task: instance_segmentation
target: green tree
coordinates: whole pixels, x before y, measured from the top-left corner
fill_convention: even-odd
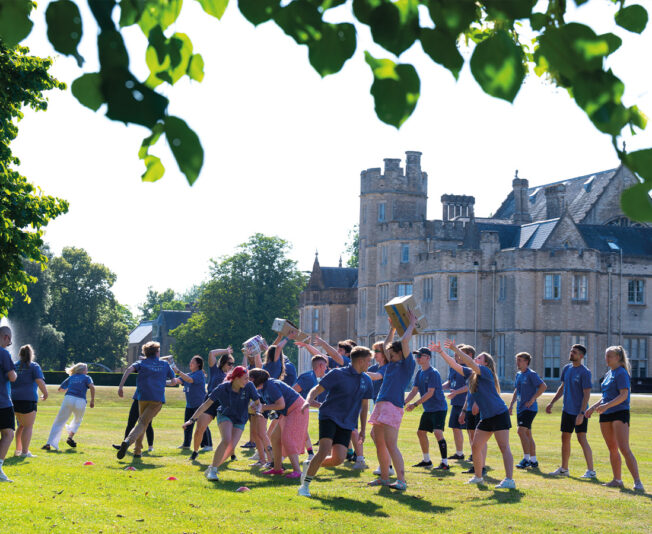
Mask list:
[[[173,331],[176,341],[173,351],[180,362],[186,363],[195,354],[205,355],[212,348],[221,348],[231,345],[237,350],[242,342],[254,335],[261,334],[271,343],[276,335],[271,329],[272,320],[277,317],[298,321],[298,298],[306,283],[305,277],[296,267],[296,262],[287,257],[289,246],[286,241],[277,237],[270,237],[259,233],[250,237],[246,243],[241,244],[233,255],[212,261],[211,278],[206,284],[198,303],[198,313],[192,315],[188,322]]]
[[[29,49],[22,47],[7,48],[0,40],[0,126],[0,317],[6,316],[16,295],[29,301],[28,285],[36,282],[35,272],[45,267],[48,259],[42,250],[43,229],[50,220],[68,211],[67,201],[45,195],[15,170],[21,162],[13,155],[9,145],[17,137],[18,129],[15,123],[23,117],[22,106],[28,106],[36,110],[47,110],[47,102],[43,95],[44,91],[56,88],[62,89],[66,86],[50,76],[48,70],[51,64],[50,60],[27,55]]]
[[[401,54],[417,43],[432,61],[449,70],[456,80],[465,61],[459,49],[464,43],[471,48],[470,69],[476,81],[488,95],[513,102],[529,69],[567,91],[599,131],[610,136],[620,160],[639,176],[641,183],[623,192],[622,203],[625,214],[634,219],[652,221],[652,148],[627,154],[619,149],[618,137],[625,128],[645,128],[647,119],[635,105],[627,107],[622,101],[625,85],[605,64],[605,59],[621,45],[621,38],[611,33],[599,34],[587,25],[566,22],[567,0],[357,0],[238,0],[238,9],[254,25],[272,21],[299,45],[306,45],[310,64],[322,77],[339,72],[356,51],[358,29],[367,26],[374,41],[386,51],[381,58],[365,51],[366,61],[374,78],[370,89],[379,119],[398,128],[409,118],[417,104],[421,91],[419,74],[412,64],[399,62]],[[182,172],[191,184],[197,179],[203,163],[203,150],[197,136],[182,119],[168,114],[168,99],[159,85],[172,85],[185,76],[201,82],[204,64],[187,34],[168,30],[181,13],[183,0],[93,0],[87,0],[99,29],[97,44],[99,72],[82,74],[72,85],[72,92],[83,105],[96,111],[105,103],[109,119],[146,126],[151,132],[143,141],[138,154],[145,164],[144,180],[157,181],[165,172],[159,158],[148,151],[164,134]],[[46,9],[49,40],[58,52],[75,57],[80,65],[84,62],[77,50],[84,29],[76,0],[55,0]],[[0,4],[0,37],[12,45],[22,41],[31,31],[32,0],[7,0]],[[145,58],[150,72],[147,80],[138,80],[129,70],[129,53],[123,39],[123,31],[137,24],[147,40]],[[610,0],[619,8],[614,22],[626,32],[642,33],[649,19],[645,7],[622,0]],[[350,6],[354,23],[327,23],[329,10],[345,5]],[[197,0],[207,14],[221,19],[229,0]],[[433,25],[420,15],[420,6],[426,7]],[[588,4],[589,0],[575,0],[576,5]],[[535,39],[522,28],[530,26]]]
[[[352,268],[358,268],[359,264],[359,225],[356,224],[349,232],[348,237],[348,241],[346,245],[345,252],[348,256],[346,266]]]
[[[162,292],[155,291],[152,287],[149,287],[145,302],[139,306],[142,320],[152,320],[156,318],[162,310],[185,310],[188,303],[183,296],[177,296],[173,290],[169,288]]]

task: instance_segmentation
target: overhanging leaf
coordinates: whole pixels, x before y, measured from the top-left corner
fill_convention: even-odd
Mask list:
[[[33,5],[30,0],[3,0],[0,4],[0,37],[8,47],[13,47],[29,35],[31,31],[33,24],[29,17]]]
[[[412,46],[419,34],[418,2],[414,0],[400,0],[393,2],[386,0],[369,13],[369,24],[374,41],[397,56]]]
[[[432,29],[426,28],[422,28],[420,34],[420,39],[423,49],[433,60],[448,69],[457,80],[459,73],[464,63],[464,60],[457,47],[457,39],[449,33],[438,28]]]
[[[201,170],[203,163],[204,152],[199,139],[195,132],[181,119],[176,117],[168,116],[164,121],[166,138],[180,170],[184,173],[189,184],[192,185],[196,180]]]
[[[633,186],[622,192],[621,199],[621,206],[625,214],[629,217],[634,220],[645,222],[652,222],[652,201],[650,198],[650,192],[652,189],[652,181],[647,181]]]
[[[238,7],[243,16],[250,22],[256,26],[272,19],[280,8],[280,0],[238,0]]]
[[[155,182],[159,180],[165,174],[165,169],[158,157],[151,155],[147,155],[144,159],[146,170],[141,177],[143,182]]]
[[[652,149],[644,149],[626,154],[624,158],[624,162],[630,170],[636,173],[647,182],[652,182]]]
[[[437,28],[444,30],[456,36],[465,31],[473,21],[479,17],[479,10],[475,0],[429,0],[427,3],[430,15]]]
[[[515,44],[506,31],[500,30],[491,37],[479,43],[476,47],[470,61],[471,72],[484,91],[492,96],[512,102],[521,87],[525,74],[525,69],[522,62],[523,58],[521,49]]]
[[[148,36],[151,29],[158,25],[164,30],[174,23],[178,17],[182,6],[182,0],[146,0],[145,7],[139,21],[139,25],[146,36]]]
[[[498,20],[512,21],[530,17],[533,8],[537,1],[538,0],[483,0],[482,2],[491,18]]]
[[[79,44],[82,36],[82,21],[80,12],[76,4],[70,0],[56,0],[48,5],[45,15],[48,28],[47,31],[48,38],[55,50],[63,54],[75,57],[80,68],[84,60],[77,50]]]
[[[105,102],[101,90],[102,76],[98,73],[87,73],[73,81],[71,88],[73,94],[81,104],[95,111]]]
[[[204,62],[202,56],[199,54],[194,54],[191,58],[188,67],[187,73],[190,78],[196,81],[201,82],[204,77]]]
[[[320,38],[312,40],[308,45],[309,49],[309,60],[314,69],[323,77],[340,71],[346,61],[354,54],[356,47],[356,34],[354,25],[346,23],[340,24],[323,24],[321,28],[321,33]]]
[[[201,5],[203,10],[208,14],[217,18],[217,19],[221,19],[228,5],[228,0],[197,0]]]
[[[639,5],[632,5],[623,8],[618,11],[615,16],[615,20],[618,25],[627,30],[638,34],[642,33],[646,26],[648,21],[648,14],[645,8]]]

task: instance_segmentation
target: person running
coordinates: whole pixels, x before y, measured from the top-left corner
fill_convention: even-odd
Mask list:
[[[90,407],[94,409],[95,401],[95,389],[93,381],[88,375],[88,365],[80,362],[64,370],[69,376],[58,388],[59,392],[66,392],[60,409],[54,421],[47,442],[41,449],[58,451],[61,434],[65,426],[68,431],[68,437],[66,443],[74,449],[77,445],[73,438],[81,425],[87,404],[87,391],[90,390],[91,394]],[[70,425],[65,424],[72,413],[74,419]]]
[[[270,432],[274,460],[273,467],[262,473],[266,475],[280,475],[284,473],[282,457],[286,456],[290,461],[294,471],[284,476],[291,479],[298,479],[301,475],[301,469],[298,456],[304,453],[309,421],[309,413],[301,410],[304,402],[301,396],[292,388],[280,380],[271,378],[266,370],[253,369],[250,373],[250,378],[263,400],[262,412],[275,411],[278,415],[277,423]]]
[[[121,399],[124,395],[123,387],[129,375],[134,372],[138,372],[136,390],[134,397],[139,402],[139,417],[136,425],[121,444],[117,454],[118,459],[123,459],[130,445],[135,443],[134,458],[140,458],[142,454],[142,446],[143,438],[146,428],[162,408],[165,401],[165,387],[167,381],[175,379],[175,374],[168,362],[160,359],[160,345],[156,342],[148,342],[143,346],[142,351],[145,359],[134,362],[124,372],[118,388],[118,395]]]
[[[228,373],[224,381],[209,393],[208,399],[198,408],[192,416],[183,426],[186,428],[197,422],[198,418],[213,404],[219,403],[217,414],[218,425],[221,436],[221,440],[215,451],[211,465],[205,470],[205,475],[208,480],[218,481],[218,468],[234,451],[244,430],[249,414],[250,403],[254,403],[255,413],[260,414],[260,402],[258,393],[253,385],[249,380],[249,375],[245,366],[238,366]]]
[[[448,407],[443,393],[441,377],[437,369],[431,367],[431,351],[424,347],[413,353],[421,368],[417,373],[413,388],[405,399],[406,410],[411,411],[420,405],[424,406],[417,433],[423,456],[423,460],[412,467],[421,467],[432,468],[433,464],[430,458],[428,433],[433,432],[438,442],[442,462],[434,469],[443,470],[449,470],[447,455],[447,446],[443,431]],[[410,403],[418,392],[420,396],[420,400]]]
[[[515,489],[516,485],[513,479],[513,458],[509,443],[509,431],[511,424],[507,406],[500,396],[500,385],[498,381],[494,359],[487,353],[483,352],[473,359],[458,348],[453,340],[447,340],[444,347],[452,351],[460,357],[461,364],[442,350],[439,344],[433,344],[431,348],[442,355],[448,364],[467,379],[470,391],[479,408],[480,414],[480,421],[477,426],[472,445],[474,476],[467,483],[472,484],[484,484],[483,472],[484,456],[484,448],[490,437],[494,436],[502,454],[506,477],[495,488]]]
[[[174,369],[177,373],[183,384],[183,388],[186,400],[186,406],[184,416],[186,422],[204,401],[206,397],[206,385],[205,376],[203,370],[203,360],[200,356],[196,355],[189,361],[190,374],[186,374],[176,368]],[[200,446],[203,451],[212,451],[212,439],[210,428],[207,427],[201,438]],[[184,428],[184,439],[182,445],[177,448],[188,450],[190,448],[194,424]],[[194,450],[192,454],[196,454]]]
[[[372,398],[372,380],[366,373],[371,359],[371,350],[362,346],[356,346],[351,352],[351,363],[347,366],[333,369],[310,391],[300,410],[307,412],[310,406],[319,408],[319,448],[312,460],[304,462],[298,495],[311,498],[310,485],[320,467],[333,467],[341,464],[345,461],[348,445],[351,439],[351,431],[357,427],[358,416],[360,423],[359,439],[363,442],[365,438],[368,408],[368,399]],[[323,403],[316,400],[324,392],[328,393]]]
[[[381,470],[380,477],[369,483],[370,486],[386,486],[402,491],[407,490],[403,458],[398,446],[398,434],[403,415],[404,397],[404,392],[412,377],[416,363],[409,349],[409,342],[415,329],[416,319],[414,314],[409,312],[409,324],[401,339],[397,341],[393,341],[395,330],[391,325],[384,346],[385,354],[389,362],[383,380],[374,409],[369,420],[373,427],[371,434],[376,446],[377,455]],[[390,461],[394,467],[397,479],[393,484],[389,479],[389,471]]]
[[[10,353],[5,349],[12,344],[12,330],[7,326],[0,326],[0,482],[11,482],[4,472],[3,467],[4,461],[14,436],[15,426],[15,417],[13,405],[9,394],[10,388],[9,384],[15,382],[17,375]]]
[[[328,360],[322,355],[312,356],[311,363],[312,370],[301,374],[292,388],[299,393],[304,400],[307,398],[308,394],[321,380],[325,375],[328,368]],[[308,454],[309,461],[314,455],[312,447],[312,442],[307,432],[306,443],[306,447]],[[323,392],[316,400],[321,403],[325,400],[326,392]],[[302,343],[295,343],[299,346],[306,345]]]
[[[449,389],[448,399],[450,400],[451,410],[448,423],[448,427],[452,429],[456,450],[455,454],[448,457],[449,460],[464,460],[465,456],[463,450],[464,439],[463,434],[463,430],[468,427],[468,422],[460,423],[460,420],[464,421],[466,419],[459,416],[464,413],[463,407],[465,404],[468,388],[465,378],[450,367],[447,381],[442,386],[443,389]],[[471,357],[475,357],[475,349],[468,345],[464,345],[465,349],[461,349]],[[475,425],[472,432],[475,433]],[[456,361],[459,361],[456,355]]]
[[[526,352],[516,354],[516,364],[518,371],[515,380],[515,387],[508,413],[512,416],[513,406],[517,402],[517,417],[518,433],[524,453],[523,459],[515,466],[520,469],[533,468],[538,468],[538,461],[536,455],[536,447],[531,430],[533,421],[538,411],[537,399],[547,388],[545,383],[536,372],[529,368],[532,356]]]
[[[546,413],[550,414],[555,402],[563,395],[562,417],[561,422],[562,444],[562,465],[549,475],[558,476],[569,476],[569,462],[571,450],[571,436],[574,431],[583,451],[587,466],[587,470],[581,478],[590,479],[597,478],[593,463],[592,450],[587,440],[588,420],[585,416],[592,387],[591,371],[581,363],[586,354],[586,348],[582,345],[576,344],[571,347],[569,358],[570,362],[561,370],[560,385],[555,395],[546,408]]]
[[[11,396],[18,425],[15,434],[16,447],[15,456],[30,457],[35,457],[29,450],[37,409],[39,389],[42,395],[42,400],[47,400],[48,393],[43,373],[39,365],[34,360],[34,352],[31,345],[25,345],[20,348],[19,355],[19,360],[16,364],[17,380],[11,384]]]
[[[589,419],[594,411],[600,414],[599,422],[602,434],[609,451],[609,456],[614,478],[603,486],[624,489],[621,472],[622,468],[621,453],[634,480],[634,491],[645,492],[644,487],[640,479],[637,462],[629,446],[631,379],[630,381],[631,366],[625,349],[621,346],[611,346],[606,349],[605,356],[606,363],[609,369],[601,384],[602,398],[586,411],[585,417]]]

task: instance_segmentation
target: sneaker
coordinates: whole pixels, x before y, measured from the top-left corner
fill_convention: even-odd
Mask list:
[[[382,486],[388,486],[392,483],[389,479],[385,480],[379,478],[367,483],[367,486],[373,487]]]
[[[0,469],[0,482],[13,482],[11,479],[10,480],[1,468]]]
[[[213,447],[211,446],[205,446],[200,449],[201,452],[208,452],[213,451]]]
[[[357,470],[364,470],[369,468],[365,461],[363,460],[359,461],[356,461],[352,467],[352,469]]]
[[[154,447],[153,446],[149,446],[148,449],[148,451],[146,452],[150,453],[154,451]]]
[[[529,460],[522,459],[517,465],[516,463],[516,468],[521,469],[526,469],[526,468],[530,467],[531,463]]]
[[[75,448],[76,448],[77,444],[76,443],[72,438],[73,437],[68,437],[66,441],[66,442],[70,447]]]
[[[310,460],[305,460],[303,463],[301,476],[300,480],[302,485],[303,485],[305,477],[307,474],[308,469],[310,464]]]
[[[473,461],[473,455],[471,454],[468,459],[468,461],[472,463]]]
[[[499,484],[494,487],[497,489],[515,489],[516,487],[515,482],[513,479],[505,478]]]
[[[22,451],[18,450],[16,450],[14,456],[17,457],[21,457],[22,455]]]
[[[601,485],[607,487],[612,488],[617,488],[624,489],[624,483],[621,481],[613,480],[609,482]]]
[[[42,447],[43,450],[51,451],[57,451],[59,450],[58,447],[50,444],[47,444]]]
[[[438,465],[438,466],[434,468],[435,470],[446,471],[450,470],[450,466],[449,465],[442,462]]]
[[[240,446],[242,448],[246,449],[251,448],[255,448],[255,443],[251,441],[249,441]]]
[[[593,470],[588,470],[587,468],[586,472],[579,478],[588,479],[595,479],[596,477],[596,472]]]
[[[478,477],[474,476],[466,482],[468,483],[466,484],[484,484],[484,478],[482,477]]]
[[[272,468],[262,472],[264,473],[261,474],[272,476],[278,475],[282,475],[284,473],[284,469],[276,469]]]
[[[121,444],[119,449],[117,453],[117,458],[120,459],[124,458],[125,455],[129,446],[129,442],[125,441],[124,440]]]
[[[466,470],[463,470],[462,473],[467,474],[473,474],[475,471],[473,466],[472,466]]]
[[[190,450],[190,446],[181,445],[177,447],[177,449],[182,450]]]
[[[569,475],[569,470],[562,467],[559,467],[554,471],[548,474],[551,476],[563,476],[568,477]]]
[[[300,471],[293,471],[283,476],[289,479],[298,479],[302,477],[302,472]]]
[[[452,460],[464,460],[465,456],[464,454],[458,455],[460,454],[455,453],[454,455],[448,457],[447,459]],[[471,461],[471,458],[469,458],[469,461]]]
[[[307,460],[310,461],[314,458],[314,453],[309,453],[307,457]]]
[[[356,457],[355,452],[347,452],[347,455],[345,461],[348,462],[354,462],[356,461]]]
[[[482,477],[485,477],[487,474],[487,469],[485,465],[482,469]]]
[[[529,467],[532,468],[537,469],[539,466],[539,462],[537,461],[530,461],[529,463]]]
[[[309,486],[302,483],[297,492],[299,496],[302,496],[310,498],[311,496],[310,489],[309,491]]]
[[[407,486],[406,482],[398,480],[396,480],[396,481],[388,486],[392,489],[394,489],[399,491],[403,491],[407,490]]]
[[[30,451],[24,452],[21,456],[25,458],[36,458],[37,456],[32,454]]]
[[[644,486],[643,485],[641,481],[639,480],[640,481],[635,481],[633,488],[634,491],[641,492],[645,492]]]
[[[195,461],[198,456],[198,451],[193,451],[190,456],[189,459],[191,461]]]
[[[432,468],[433,465],[432,461],[425,461],[423,460],[418,463],[413,465],[412,467],[423,467]]]
[[[261,468],[264,467],[265,464],[259,460],[255,462],[250,464],[249,463],[249,467],[257,468]]]
[[[114,449],[118,450],[120,449],[120,445],[114,444],[112,444],[112,446]],[[43,448],[45,448],[44,446]]]
[[[219,481],[218,476],[217,469],[218,468],[210,466],[212,467],[207,468],[205,472],[205,475],[208,480],[213,481]]]
[[[237,458],[235,454],[232,454],[230,458],[231,461],[235,461]],[[212,448],[211,449],[212,451]]]
[[[391,465],[389,468],[389,476],[393,476],[395,475],[395,471]],[[381,470],[379,466],[377,469],[373,471],[373,474],[378,476],[381,474]]]
[[[250,460],[260,460],[260,457],[258,452],[257,449],[251,457],[250,455]]]

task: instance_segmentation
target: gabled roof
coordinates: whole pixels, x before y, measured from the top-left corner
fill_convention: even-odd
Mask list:
[[[152,331],[153,321],[142,321],[129,335],[128,344],[138,344],[142,342]]]
[[[546,241],[553,231],[559,220],[558,218],[550,220],[532,223],[522,226],[519,238],[519,248],[534,249],[541,249],[544,245]]]
[[[357,287],[358,270],[356,268],[336,267],[320,267],[324,288],[348,288]]]
[[[595,249],[601,252],[612,252],[619,253],[618,248],[613,248],[609,246],[610,241],[618,247],[622,248],[624,255],[652,256],[652,228],[648,227],[639,227],[611,225],[590,225],[578,224],[577,227],[589,248]]]
[[[168,330],[172,330],[176,328],[180,325],[184,323],[189,319],[193,312],[188,311],[172,310],[162,310],[156,320],[157,324],[164,324]]]

